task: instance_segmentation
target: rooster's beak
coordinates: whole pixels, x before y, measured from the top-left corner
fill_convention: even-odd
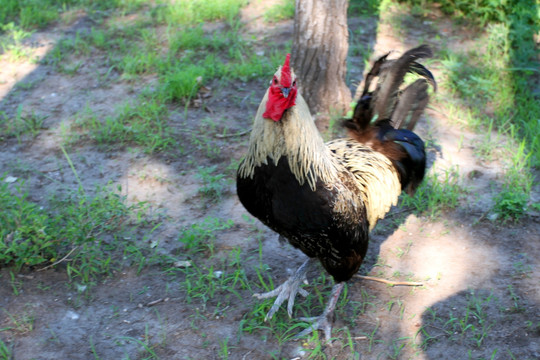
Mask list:
[[[287,98],[289,94],[290,90],[290,88],[283,87],[282,89],[281,87],[281,91],[285,99],[286,98]]]

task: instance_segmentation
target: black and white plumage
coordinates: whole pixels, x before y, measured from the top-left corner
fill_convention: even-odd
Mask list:
[[[378,60],[366,78],[365,89],[355,109],[353,118],[344,122],[352,137],[334,140],[325,144],[314,123],[304,99],[294,91],[295,99],[289,99],[281,117],[275,115],[276,105],[272,103],[281,89],[286,99],[291,85],[296,85],[295,75],[288,67],[288,61],[275,73],[273,83],[263,99],[255,118],[247,155],[240,164],[237,177],[237,191],[239,199],[250,213],[302,251],[311,259],[318,259],[336,282],[329,305],[321,317],[314,319],[314,328],[324,328],[326,337],[330,336],[329,317],[345,281],[349,280],[358,270],[367,252],[369,232],[397,201],[402,189],[412,193],[422,180],[425,169],[424,143],[412,130],[427,103],[427,83],[435,84],[432,74],[415,60],[431,56],[431,50],[425,45],[407,52],[397,60],[387,60],[387,54]],[[289,299],[289,316],[300,281],[305,278],[307,266],[302,266],[294,276],[278,289],[260,297],[279,296],[267,317],[271,317],[285,299]],[[413,72],[425,77],[400,90],[406,72]],[[370,84],[377,76],[379,80],[375,90],[369,90]],[[273,119],[263,117],[270,107],[273,112]],[[395,121],[407,129],[394,128]],[[283,77],[288,77],[286,86],[280,83]],[[312,331],[308,328],[302,335]]]

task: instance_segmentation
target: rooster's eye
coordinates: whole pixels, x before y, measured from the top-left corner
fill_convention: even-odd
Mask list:
[[[278,81],[276,77],[274,77],[273,80],[273,84],[276,85],[278,84]]]
[[[296,86],[296,80],[294,80],[292,85],[295,86]]]

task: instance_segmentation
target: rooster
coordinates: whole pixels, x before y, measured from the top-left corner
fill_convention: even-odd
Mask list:
[[[344,285],[358,270],[367,252],[369,233],[380,219],[395,205],[402,190],[412,194],[424,177],[426,162],[424,143],[412,130],[428,102],[428,84],[436,85],[433,75],[415,60],[433,56],[430,47],[423,45],[406,52],[398,60],[389,60],[387,54],[377,60],[366,77],[363,91],[350,119],[343,122],[350,136],[325,143],[318,131],[305,101],[299,93],[296,76],[290,66],[290,53],[274,75],[255,117],[247,154],[241,162],[237,174],[237,193],[240,201],[251,214],[307,255],[309,259],[282,285],[270,292],[254,295],[260,298],[277,297],[265,320],[272,317],[284,301],[288,298],[288,313],[291,317],[296,294],[308,294],[298,286],[304,281],[309,267],[318,260],[335,281],[329,301],[322,315],[312,318],[301,318],[311,324],[296,337],[304,336],[315,330],[323,330],[327,339],[331,337],[331,317]],[[399,89],[407,72],[419,74],[420,78],[403,89]],[[370,90],[371,82],[378,77],[376,89]]]

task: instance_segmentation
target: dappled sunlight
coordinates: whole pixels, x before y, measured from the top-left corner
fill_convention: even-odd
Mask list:
[[[387,289],[388,295],[378,296],[384,305],[390,299],[402,301],[403,311],[399,316],[399,322],[391,321],[392,315],[387,319],[386,309],[381,309],[378,316],[382,316],[381,332],[391,334],[399,330],[400,337],[407,338],[413,343],[420,345],[422,339],[418,332],[424,324],[422,319],[428,308],[445,301],[461,291],[477,288],[490,287],[490,282],[494,274],[501,265],[501,256],[496,246],[489,245],[489,239],[479,235],[469,224],[462,224],[450,219],[432,222],[410,215],[404,223],[380,246],[381,270],[385,272],[387,278],[409,279],[422,282],[425,286],[417,288],[396,287]]]
[[[169,166],[154,158],[147,156],[137,156],[131,160],[130,164],[122,176],[117,182],[121,187],[121,193],[127,197],[128,201],[132,203],[145,202],[149,204],[152,208],[165,210],[166,215],[170,216],[174,219],[178,219],[187,215],[185,202],[196,193],[199,186],[193,178],[189,175],[181,176],[174,174],[173,170]]]
[[[433,94],[425,116],[417,125],[416,131],[428,143],[428,151],[436,151],[436,157],[433,167],[438,171],[443,172],[456,167],[461,175],[466,176],[474,170],[487,175],[486,179],[493,180],[502,170],[499,163],[489,164],[481,159],[474,153],[472,144],[477,144],[481,142],[480,135],[464,131],[462,127],[452,126],[458,123],[462,123],[466,121],[460,117],[464,111],[450,113],[447,108],[447,104],[436,101],[445,91],[444,83],[445,79],[441,66],[431,66],[430,69],[438,83],[438,94]],[[373,50],[372,60],[391,51],[395,53],[389,56],[395,58],[412,47],[422,43],[429,43],[429,41],[405,42],[398,33],[390,19],[390,13],[387,13],[380,22]],[[484,186],[489,181],[481,181]],[[475,180],[475,187],[479,183]],[[448,93],[442,96],[451,96]]]
[[[489,188],[491,182],[496,180],[503,172],[503,167],[501,163],[495,160],[489,161],[482,158],[475,149],[479,147],[484,140],[481,134],[476,134],[458,129],[450,125],[451,121],[436,109],[427,112],[428,116],[425,121],[428,124],[419,127],[419,133],[429,141],[433,142],[436,149],[436,158],[432,168],[439,172],[446,172],[456,169],[460,176],[461,184],[470,189]]]
[[[20,82],[40,66],[40,62],[56,44],[57,39],[51,37],[39,36],[38,45],[37,47],[33,45],[33,42],[28,44],[20,45],[18,51],[24,55],[21,59],[17,60],[12,59],[13,55],[11,51],[4,53],[0,56],[0,101],[2,101],[14,88]]]
[[[437,223],[426,225],[424,232],[415,232],[411,237],[415,239],[411,251],[411,258],[404,258],[400,266],[421,278],[426,280],[426,289],[417,291],[416,295],[407,300],[407,311],[411,314],[422,314],[426,308],[451,296],[460,291],[481,286],[489,280],[499,263],[499,255],[496,247],[488,246],[478,240],[468,227],[459,226],[456,222],[445,225],[437,221]]]
[[[467,121],[461,118],[465,112],[460,109],[449,113],[447,104],[440,100],[449,95],[444,85],[445,79],[441,66],[430,66],[439,86],[439,94],[433,96],[425,115],[418,124],[416,130],[427,143],[430,171],[444,176],[457,172],[462,200],[458,206],[468,208],[471,216],[465,220],[448,213],[436,221],[430,221],[410,215],[400,227],[382,243],[380,250],[381,268],[386,277],[405,278],[423,282],[425,287],[405,289],[393,288],[388,290],[389,296],[380,297],[381,303],[397,298],[403,301],[404,309],[398,321],[382,321],[380,330],[384,338],[393,337],[407,338],[416,347],[414,358],[430,359],[430,354],[419,347],[425,339],[419,332],[425,324],[425,317],[429,308],[438,304],[445,304],[461,292],[471,289],[492,288],[501,268],[509,265],[508,254],[502,253],[497,243],[492,242],[491,234],[481,234],[472,224],[483,218],[493,205],[493,184],[499,182],[504,171],[502,164],[496,160],[487,159],[479,155],[478,149],[484,142],[492,144],[496,139],[486,132],[478,134],[465,130]],[[372,58],[376,58],[392,50],[397,51],[390,57],[395,57],[414,46],[426,42],[421,39],[417,42],[411,39],[402,39],[392,22],[383,18],[379,26]],[[449,40],[448,47],[456,46],[461,39]],[[530,300],[534,299],[538,303],[538,294],[528,294]],[[382,308],[378,313],[384,319],[387,312]]]

